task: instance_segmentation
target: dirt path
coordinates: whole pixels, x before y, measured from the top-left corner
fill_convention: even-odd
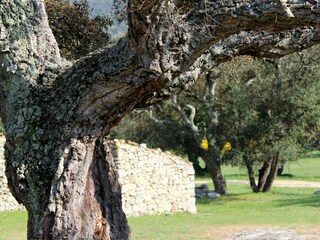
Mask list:
[[[284,187],[309,187],[320,188],[320,182],[303,181],[297,180],[275,180],[273,186]],[[236,183],[249,185],[249,182],[246,180],[227,180],[228,183]],[[198,184],[210,183],[210,181],[201,180],[199,181],[195,181],[197,185]]]
[[[291,228],[261,227],[233,227],[233,233],[230,233],[230,229],[223,231],[214,231],[211,239],[222,240],[320,240],[320,228],[310,228],[299,227]]]

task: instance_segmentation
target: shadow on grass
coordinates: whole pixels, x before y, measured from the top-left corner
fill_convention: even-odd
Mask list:
[[[277,176],[277,178],[275,179],[282,180],[302,180],[309,181],[311,180],[320,181],[320,177],[318,176],[309,176],[305,177],[305,176],[294,175],[288,174],[284,174],[284,176]],[[289,176],[290,175],[292,176]]]
[[[227,179],[248,179],[248,178],[247,174],[243,173],[230,174],[226,173],[225,172],[224,177]],[[196,175],[196,180],[210,180],[211,182],[211,177],[209,173],[205,173],[204,175]]]
[[[276,204],[280,207],[297,205],[304,206],[315,207],[320,208],[320,195],[314,195],[312,196],[300,197],[300,198],[275,200]]]
[[[199,205],[208,205],[212,204],[219,205],[225,205],[226,202],[225,201],[221,201],[221,199],[212,199],[204,198],[202,199],[196,199],[196,204]]]
[[[306,154],[303,155],[299,158],[303,159],[316,158],[320,158],[320,152],[318,151],[314,152],[313,152]]]
[[[223,196],[219,198],[215,199],[206,198],[200,199],[201,198],[196,199],[197,206],[198,205],[207,205],[211,204],[218,205],[224,205],[234,201],[251,201],[246,197],[252,195],[252,192],[247,192],[249,193],[244,193],[228,194],[227,196]]]

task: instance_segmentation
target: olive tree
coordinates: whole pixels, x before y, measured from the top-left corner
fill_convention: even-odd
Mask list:
[[[220,80],[215,103],[215,109],[221,113],[217,135],[221,142],[232,141],[233,150],[223,156],[223,162],[247,167],[251,189],[255,192],[268,192],[271,188],[280,166],[286,162],[296,160],[299,156],[315,138],[315,133],[319,131],[319,124],[320,110],[319,105],[320,99],[318,94],[320,85],[318,80],[319,76],[317,47],[309,51],[278,60],[274,59],[266,59],[242,63],[237,59],[239,71],[230,74],[230,66],[226,71],[224,77]],[[255,180],[255,169],[259,169],[258,173],[257,182]],[[307,55],[311,59],[306,59]]]
[[[210,68],[237,55],[246,54],[277,57],[306,48],[320,41],[319,34],[320,16],[316,1],[289,1],[285,4],[275,0],[261,1],[241,0],[235,1],[193,0],[189,1],[177,0],[129,0],[127,4],[128,34],[115,45],[90,54],[70,64],[62,58],[56,41],[49,26],[44,3],[40,0],[2,0],[0,4],[0,43],[1,115],[6,131],[6,173],[10,189],[17,200],[28,209],[28,239],[130,239],[129,228],[121,206],[121,189],[116,176],[115,167],[106,137],[112,127],[130,110],[155,103],[187,87]]]

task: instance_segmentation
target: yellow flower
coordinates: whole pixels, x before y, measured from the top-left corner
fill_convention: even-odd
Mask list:
[[[230,142],[226,142],[223,147],[221,153],[221,154],[225,154],[224,153],[232,150],[232,147]]]
[[[204,136],[201,141],[200,147],[205,150],[208,150],[209,149],[209,145],[208,141]]]

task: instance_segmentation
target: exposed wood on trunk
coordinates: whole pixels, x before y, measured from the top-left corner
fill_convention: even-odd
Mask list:
[[[72,142],[70,147],[65,150],[64,156],[61,160],[58,172],[60,174],[55,177],[51,192],[51,197],[48,208],[51,211],[45,214],[44,218],[49,215],[53,224],[49,234],[45,232],[47,224],[44,220],[42,226],[44,234],[52,237],[52,239],[63,239],[68,238],[70,233],[77,239],[101,239],[105,240],[112,239],[127,239],[129,235],[129,230],[126,219],[121,207],[121,191],[120,186],[117,180],[113,159],[106,141],[102,139],[79,139]],[[64,202],[67,197],[68,201]]]
[[[176,95],[175,94],[172,98],[171,104],[187,126],[190,128],[194,136],[198,136],[199,132],[199,130],[197,126],[195,125],[194,120],[196,112],[195,108],[194,107],[190,105],[186,105],[191,111],[190,115],[188,117],[187,115],[181,106],[178,104]]]

